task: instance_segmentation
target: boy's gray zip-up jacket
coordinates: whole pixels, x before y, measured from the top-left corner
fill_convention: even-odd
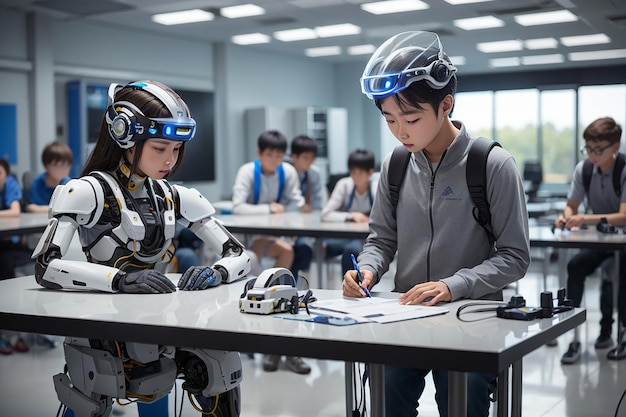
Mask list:
[[[358,261],[359,267],[374,271],[376,283],[386,271],[397,250],[397,268],[394,291],[404,293],[418,283],[439,280],[444,281],[450,290],[452,301],[464,298],[502,300],[502,288],[524,276],[530,263],[528,220],[524,191],[519,171],[513,158],[506,150],[496,146],[489,154],[487,165],[487,198],[492,216],[491,223],[496,240],[496,250],[490,247],[487,233],[476,221],[472,214],[474,207],[466,183],[466,164],[470,143],[475,140],[460,122],[453,122],[461,130],[432,172],[430,164],[422,151],[412,154],[399,195],[396,220],[393,216],[388,180],[389,154],[383,161],[377,194],[371,211],[369,224],[370,232]]]

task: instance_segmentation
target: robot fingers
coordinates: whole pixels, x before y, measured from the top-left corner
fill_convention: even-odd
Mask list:
[[[120,292],[127,293],[136,293],[157,294],[170,293],[176,291],[176,287],[166,276],[159,272],[151,269],[150,269],[128,273],[121,271],[118,274],[115,285]]]
[[[202,290],[220,285],[222,282],[222,274],[217,270],[210,267],[202,266],[192,266],[185,271],[178,282],[178,288],[185,291]]]

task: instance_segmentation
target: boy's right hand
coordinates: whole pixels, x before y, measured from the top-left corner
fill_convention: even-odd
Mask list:
[[[371,284],[374,280],[374,276],[373,272],[367,269],[361,269],[360,271],[363,278],[363,281],[361,285],[359,285],[357,271],[355,270],[349,270],[345,273],[343,281],[343,295],[350,297],[359,298],[366,297],[366,294],[363,288],[371,289]]]
[[[283,205],[279,203],[275,202],[271,202],[270,205],[270,213],[274,214],[277,213],[284,213],[285,209]]]

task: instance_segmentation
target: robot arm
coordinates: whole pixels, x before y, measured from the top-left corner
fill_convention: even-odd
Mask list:
[[[86,178],[71,180],[65,185],[56,188],[51,199],[50,208],[50,214],[51,218],[31,257],[36,260],[35,276],[38,283],[45,287],[55,289],[67,288],[72,289],[91,289],[110,292],[116,291],[112,286],[115,278],[120,271],[116,268],[78,261],[63,260],[74,235],[80,225],[92,226],[98,220],[102,212],[104,196],[101,186],[94,178]]]
[[[222,281],[229,283],[243,278],[250,272],[251,260],[244,250],[244,246],[216,219],[211,216],[216,212],[211,203],[196,190],[177,185],[173,185],[175,196],[183,224],[193,232],[215,252],[220,254],[221,258],[211,266],[222,275]]]

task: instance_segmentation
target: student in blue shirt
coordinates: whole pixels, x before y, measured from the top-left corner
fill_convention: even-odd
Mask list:
[[[356,149],[350,153],[348,160],[349,176],[339,180],[335,186],[327,203],[322,212],[321,219],[325,222],[356,222],[361,223],[368,222],[378,183],[371,181],[375,165],[375,155],[368,149]],[[342,276],[349,270],[353,269],[351,254],[356,255],[362,251],[363,241],[359,239],[347,239],[335,238],[325,240],[326,252],[326,259],[342,254]]]
[[[70,180],[69,173],[73,160],[73,155],[71,150],[66,144],[59,142],[52,142],[44,148],[41,159],[45,170],[33,179],[26,195],[27,199],[25,207],[25,211],[30,212],[47,212],[49,203],[56,186],[65,184]]]
[[[0,218],[20,217],[20,203],[22,196],[22,192],[19,184],[17,180],[11,173],[8,161],[4,159],[0,159]],[[12,236],[7,238],[0,238],[0,280],[8,279],[15,277],[15,267],[27,264],[30,260],[31,250],[21,242],[19,236]],[[20,352],[27,352],[29,348],[22,336],[16,335],[15,340],[12,346],[9,340],[4,334],[0,333],[0,354],[11,354],[14,350]]]
[[[233,188],[233,214],[266,214],[300,210],[304,204],[297,172],[292,165],[283,161],[287,147],[287,140],[281,132],[274,130],[262,132],[258,139],[257,160],[245,164],[239,168]],[[308,269],[313,256],[312,249],[304,243],[294,243],[291,237],[282,238],[270,236],[252,236],[248,245],[260,260],[264,257],[274,258],[274,267],[282,267],[290,269],[297,281],[300,271]],[[300,374],[308,374],[312,369],[299,357],[287,357],[286,364],[289,369]],[[281,357],[277,355],[265,355],[263,365],[265,371],[272,372],[277,370]]]

